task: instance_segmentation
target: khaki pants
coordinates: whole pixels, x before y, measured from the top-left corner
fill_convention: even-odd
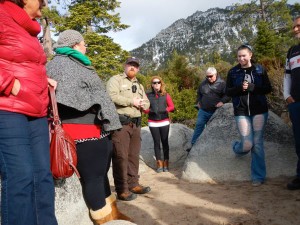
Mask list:
[[[113,146],[113,157],[112,155],[113,174],[116,192],[119,194],[127,192],[132,188],[139,185],[139,177],[138,173],[139,169],[139,156],[141,145],[141,127],[131,123],[127,125],[123,125],[122,129],[114,132],[112,136]]]

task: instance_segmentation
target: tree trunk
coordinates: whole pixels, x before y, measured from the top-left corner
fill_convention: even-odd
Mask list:
[[[43,18],[41,22],[42,23],[43,33],[43,47],[45,52],[47,56],[47,58],[50,58],[52,55],[52,43],[50,31],[50,26],[48,22],[47,18]],[[44,1],[45,3],[45,7],[48,7],[48,1]]]
[[[266,21],[265,9],[265,5],[263,0],[260,0],[260,9],[263,22],[264,21]]]

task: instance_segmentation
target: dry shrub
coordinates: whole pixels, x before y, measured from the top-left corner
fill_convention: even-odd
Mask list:
[[[267,70],[270,81],[272,85],[272,91],[268,96],[268,102],[271,110],[278,115],[281,116],[281,114],[287,110],[285,100],[284,102],[283,93],[283,84],[284,70],[284,66],[282,62],[278,59],[268,59],[268,58],[261,61],[263,65]]]

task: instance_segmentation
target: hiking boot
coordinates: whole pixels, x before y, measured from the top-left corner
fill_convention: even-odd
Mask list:
[[[113,218],[113,220],[124,220],[133,222],[131,218],[120,212],[117,206],[116,197],[114,194],[111,194],[110,196],[105,199],[106,200],[106,204],[110,205],[112,209],[112,210],[111,214]]]
[[[165,172],[169,172],[169,160],[164,160],[163,165],[163,171]]]
[[[287,189],[290,190],[299,190],[300,188],[300,178],[298,177],[294,179],[289,183],[287,185]]]
[[[110,205],[111,204],[106,204],[105,206],[100,209],[95,211],[91,209],[90,210],[90,215],[94,223],[95,224],[100,225],[112,220],[113,220],[112,213],[112,209]]]
[[[161,160],[157,160],[157,167],[156,172],[158,173],[163,172],[163,161]]]
[[[141,185],[139,185],[129,190],[131,191],[131,192],[135,194],[144,194],[150,192],[151,188],[148,186],[145,187]]]
[[[137,198],[137,195],[131,192],[123,192],[125,193],[117,194],[117,198],[120,200],[127,201],[131,201]]]

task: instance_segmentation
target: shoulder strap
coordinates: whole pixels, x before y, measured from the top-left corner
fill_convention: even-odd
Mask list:
[[[49,86],[49,90],[51,102],[51,110],[53,117],[53,122],[54,124],[58,124],[61,123],[60,120],[58,113],[57,103],[55,93],[54,87],[50,85]]]

